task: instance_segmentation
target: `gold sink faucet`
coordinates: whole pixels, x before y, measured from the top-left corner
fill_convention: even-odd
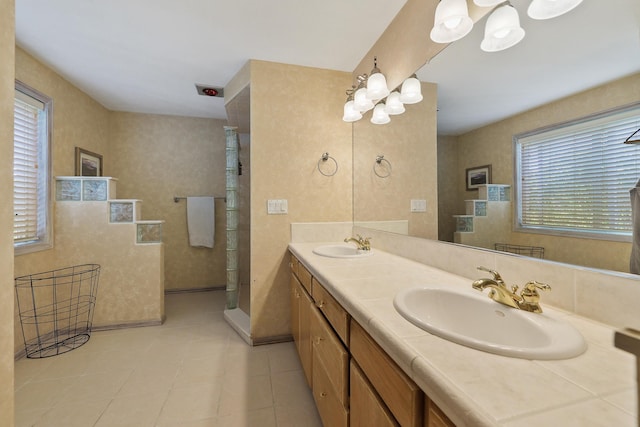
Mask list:
[[[477,290],[482,291],[487,288],[490,288],[489,297],[495,301],[514,308],[536,313],[542,313],[542,309],[539,304],[540,296],[537,290],[549,290],[552,288],[547,284],[535,281],[530,281],[525,284],[519,296],[517,292],[519,286],[515,285],[509,290],[501,276],[497,271],[489,269],[485,267],[477,267],[478,270],[485,271],[491,273],[493,278],[485,278],[476,280],[472,283],[472,287]]]
[[[369,251],[371,249],[370,242],[370,237],[364,238],[359,234],[358,233],[357,238],[353,237],[345,238],[344,241],[346,243],[352,242],[356,243],[357,247],[358,251],[359,250]]]

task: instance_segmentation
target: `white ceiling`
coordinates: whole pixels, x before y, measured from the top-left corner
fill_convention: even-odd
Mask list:
[[[343,71],[352,71],[403,5],[406,0],[325,0],[318,2],[287,0],[268,2],[249,0],[109,0],[16,0],[16,43],[109,109],[123,111],[202,117],[226,118],[223,99],[198,96],[194,84],[199,83],[223,87],[250,58]],[[457,134],[605,82],[640,71],[640,0],[586,0],[569,14],[547,21],[533,21],[526,16],[527,0],[511,0],[512,4],[520,11],[521,23],[527,33],[523,42],[507,51],[489,54],[479,49],[485,20],[480,21],[467,37],[451,45],[418,72],[419,79],[438,83],[439,134]]]

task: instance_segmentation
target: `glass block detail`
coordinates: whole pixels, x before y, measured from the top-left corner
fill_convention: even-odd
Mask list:
[[[110,202],[110,223],[130,223],[134,221],[134,202]]]
[[[56,201],[81,201],[81,179],[62,179],[56,181]]]
[[[510,201],[510,187],[504,186],[505,187],[500,187],[500,201]]]
[[[137,223],[137,243],[162,243],[162,223]]]
[[[473,216],[463,215],[458,215],[454,216],[456,220],[456,231],[459,232],[473,232]]]
[[[476,200],[475,202],[474,200],[474,213],[472,213],[476,216],[486,216],[487,214],[487,202],[485,201]]]
[[[83,180],[83,200],[88,201],[106,201],[108,193],[107,194],[108,189],[107,180]]]
[[[510,201],[510,186],[506,185],[496,185],[488,184],[483,188],[482,186],[480,189],[480,194],[479,192],[480,199],[485,199],[491,201]]]
[[[499,201],[500,199],[500,189],[497,187],[490,186],[487,188],[488,192],[487,199],[490,201]]]

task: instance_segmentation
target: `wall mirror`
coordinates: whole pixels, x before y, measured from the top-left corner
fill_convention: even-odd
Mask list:
[[[614,0],[610,2],[584,2],[568,14],[550,20],[536,21],[528,17],[526,11],[529,1],[515,0],[511,4],[518,10],[526,36],[521,43],[503,52],[487,53],[480,50],[486,17],[478,22],[470,34],[450,45],[417,72],[420,81],[437,83],[437,119],[438,149],[426,150],[417,141],[429,134],[430,119],[436,107],[425,92],[425,105],[416,104],[408,106],[405,115],[392,117],[390,124],[376,125],[369,123],[369,114],[353,125],[354,197],[354,222],[381,229],[377,221],[397,220],[408,224],[396,231],[423,237],[438,239],[423,230],[434,219],[430,209],[439,204],[439,239],[451,241],[451,215],[464,213],[464,199],[477,198],[477,191],[465,191],[465,168],[482,165],[492,165],[493,183],[513,184],[513,157],[511,148],[503,150],[491,159],[481,153],[461,153],[437,162],[459,140],[467,138],[477,129],[585,90],[640,72],[640,4],[635,0]],[[582,248],[586,255],[569,261],[563,255],[564,249],[558,249],[538,234],[528,239],[528,245],[548,246],[544,259],[627,272],[630,243],[620,244],[613,249],[614,257],[621,258],[617,264],[599,265],[592,255],[602,250],[613,252],[606,242],[583,239],[576,246]],[[382,154],[393,167],[391,179],[381,179],[373,173],[375,159]],[[553,113],[528,125],[530,130],[559,122]],[[438,168],[438,182],[424,182],[423,171]],[[426,199],[427,214],[412,211],[414,197],[417,201]],[[438,193],[438,200],[428,198],[429,190]],[[637,94],[630,93],[628,103],[639,100]],[[599,112],[596,100],[591,113]],[[511,147],[511,134],[506,143]],[[415,141],[405,145],[404,139]]]

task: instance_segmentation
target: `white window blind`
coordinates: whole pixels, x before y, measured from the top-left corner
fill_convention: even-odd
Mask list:
[[[640,106],[633,107],[545,130],[515,137],[518,203],[516,228],[525,231],[535,231],[621,240],[628,240],[631,235],[631,209],[629,191],[640,178],[640,147],[623,144],[624,140],[640,127]]]
[[[14,243],[17,248],[32,244],[49,244],[49,193],[48,188],[49,174],[48,170],[49,122],[49,110],[46,97],[42,96],[38,99],[32,95],[39,96],[32,90],[25,87],[17,82],[14,106]]]

